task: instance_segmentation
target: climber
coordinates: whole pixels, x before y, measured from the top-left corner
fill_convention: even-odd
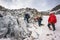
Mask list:
[[[54,12],[51,12],[48,19],[48,27],[51,31],[52,30],[50,26],[51,24],[53,28],[53,32],[54,31],[56,30],[55,25],[55,24],[57,21],[56,17]]]
[[[41,26],[42,18],[41,14],[40,16],[39,14],[37,18],[38,20],[38,25]]]
[[[37,21],[39,26],[43,25],[41,24],[42,20],[42,15],[40,14],[38,15],[33,19],[36,21]]]
[[[27,13],[25,13],[24,18],[25,21],[26,19],[27,23],[29,23],[29,21],[30,15]]]

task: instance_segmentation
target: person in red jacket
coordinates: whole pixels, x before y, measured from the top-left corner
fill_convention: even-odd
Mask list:
[[[48,20],[48,27],[51,31],[51,29],[50,25],[52,25],[53,29],[54,32],[56,30],[55,25],[55,24],[57,21],[55,14],[56,13],[50,13]]]

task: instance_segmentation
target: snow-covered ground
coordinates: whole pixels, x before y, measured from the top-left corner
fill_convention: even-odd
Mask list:
[[[48,16],[43,16],[43,19],[42,24],[43,24],[45,25],[40,27],[36,24],[33,24],[37,27],[37,29],[32,26],[34,25],[32,24],[30,24],[32,27],[30,30],[32,31],[32,35],[30,35],[37,39],[34,40],[60,40],[60,24],[59,26],[60,22],[60,17],[59,19],[60,15],[56,15],[57,17],[56,30],[56,31],[49,30],[47,25],[48,21],[46,20],[48,20]]]
[[[31,27],[27,28],[31,31],[32,31],[31,37],[29,38],[24,39],[27,40],[33,40],[31,39],[33,36],[34,40],[60,40],[60,15],[56,15],[57,17],[56,30],[55,31],[49,30],[47,25],[48,21],[47,23],[48,17],[49,16],[43,16],[43,19],[42,24],[45,24],[43,26],[39,27],[37,23],[29,23],[29,26]],[[21,21],[21,26],[25,26],[26,26],[25,22],[23,20],[19,20]],[[1,40],[11,40],[9,38],[7,39],[2,39],[4,38],[0,39]],[[23,19],[23,18],[22,17],[22,19]],[[23,22],[23,23],[22,24],[22,22]],[[26,28],[27,27],[25,27],[25,28]],[[26,31],[26,30],[25,29],[25,31]]]

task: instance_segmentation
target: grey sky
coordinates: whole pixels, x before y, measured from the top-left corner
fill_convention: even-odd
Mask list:
[[[0,0],[0,5],[1,5],[7,8],[12,9],[16,9],[28,7],[34,8],[40,11],[41,9],[41,11],[44,10],[42,11],[50,10],[51,9],[57,5],[59,5],[60,4],[60,0]]]

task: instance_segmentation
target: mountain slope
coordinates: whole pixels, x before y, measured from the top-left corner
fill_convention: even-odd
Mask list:
[[[55,11],[59,9],[60,9],[60,5],[58,5],[55,7],[50,11]]]

